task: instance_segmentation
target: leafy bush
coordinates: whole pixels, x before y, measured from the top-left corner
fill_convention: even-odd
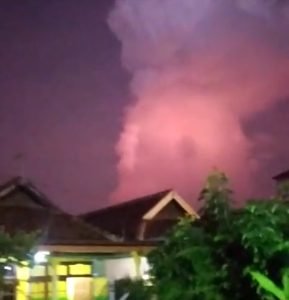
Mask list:
[[[255,201],[249,201],[243,208],[237,209],[233,208],[232,194],[228,186],[228,181],[225,175],[219,172],[215,172],[209,176],[206,187],[202,190],[200,200],[204,203],[200,213],[200,219],[196,220],[186,219],[182,220],[166,238],[165,242],[159,247],[150,253],[149,258],[153,285],[160,300],[215,300],[274,299],[272,290],[280,296],[287,294],[287,289],[278,288],[288,279],[283,274],[283,269],[289,269],[289,205],[278,197],[274,199],[267,199]],[[287,297],[282,300],[289,300]]]
[[[126,278],[115,281],[115,292],[116,300],[119,300],[124,294],[129,293],[127,300],[150,300],[152,296],[151,291],[151,287],[146,284],[146,282],[141,279],[137,279]]]
[[[30,233],[18,232],[12,235],[2,230],[0,233],[0,287],[3,283],[5,272],[5,267],[8,265],[21,265],[25,261],[31,261],[32,250],[36,243],[38,233]]]

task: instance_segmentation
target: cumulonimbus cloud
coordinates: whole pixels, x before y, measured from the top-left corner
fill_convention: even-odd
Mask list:
[[[248,136],[244,130],[244,123],[259,113],[275,105],[289,93],[289,76],[288,39],[286,31],[289,27],[287,18],[289,5],[287,1],[239,0],[150,0],[138,1],[132,0],[117,0],[115,5],[109,16],[109,25],[122,44],[122,63],[132,74],[131,91],[135,101],[126,108],[123,126],[116,149],[119,155],[118,174],[118,185],[112,196],[113,201],[117,201],[169,187],[175,188],[185,195],[193,195],[198,192],[206,175],[215,166],[228,173],[238,194],[243,197],[250,195],[254,190],[256,178],[260,165],[258,157],[251,151],[257,140]]]

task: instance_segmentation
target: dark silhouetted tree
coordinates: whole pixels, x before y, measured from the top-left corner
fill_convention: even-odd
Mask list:
[[[236,300],[251,299],[275,299],[273,294],[260,283],[259,278],[265,278],[281,290],[285,284],[289,262],[289,204],[279,198],[250,201],[240,210],[233,207],[232,195],[227,178],[223,172],[214,171],[208,178],[207,182],[200,195],[203,206],[199,213],[200,219],[196,220],[186,219],[182,220],[167,237],[164,243],[149,255],[149,261],[152,267],[151,274],[156,293],[161,300],[173,300],[177,299],[190,300],[232,299]]]

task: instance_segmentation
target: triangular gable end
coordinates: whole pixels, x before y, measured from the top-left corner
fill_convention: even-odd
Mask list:
[[[28,181],[20,177],[17,177],[0,186],[0,206],[27,207],[32,208],[57,209],[55,205],[52,203],[41,193]]]
[[[174,200],[186,213],[194,218],[199,218],[198,214],[193,210],[193,209],[179,194],[173,190],[167,194],[153,207],[143,216],[143,220],[147,221],[151,220],[159,213],[170,203]]]

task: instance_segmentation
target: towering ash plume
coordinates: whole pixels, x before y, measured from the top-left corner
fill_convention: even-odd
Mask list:
[[[214,167],[222,169],[229,175],[238,194],[244,196],[250,194],[254,187],[255,175],[258,174],[259,164],[252,151],[257,141],[245,133],[244,125],[258,113],[268,109],[289,94],[288,21],[288,1],[239,0],[116,0],[115,6],[109,17],[109,25],[122,44],[122,54],[123,64],[132,74],[131,90],[134,100],[126,110],[123,129],[116,149],[120,158],[118,166],[118,186],[112,197],[116,201],[170,187],[174,187],[185,195],[198,192],[207,173]]]

